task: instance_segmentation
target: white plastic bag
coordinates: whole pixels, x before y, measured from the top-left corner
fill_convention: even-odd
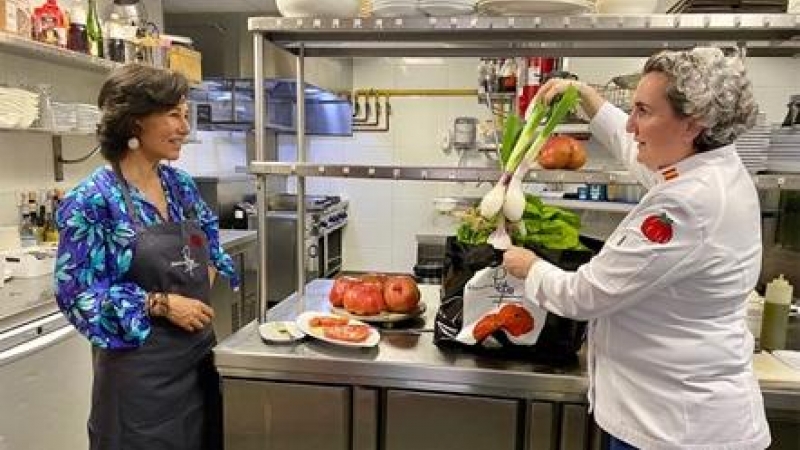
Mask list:
[[[517,345],[530,346],[536,344],[546,321],[547,311],[524,299],[524,281],[509,275],[502,266],[485,268],[477,272],[465,286],[463,301],[463,327],[455,339],[467,345],[480,345],[491,348],[501,346],[493,334],[503,332],[510,342]]]

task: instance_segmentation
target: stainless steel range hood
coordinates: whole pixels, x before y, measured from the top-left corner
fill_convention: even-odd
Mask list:
[[[251,130],[254,124],[254,99],[253,80],[248,78],[211,78],[203,81],[201,87],[192,91],[190,101],[196,109],[197,127],[201,130]],[[335,136],[352,136],[352,111],[350,101],[331,92],[310,84],[305,84],[306,110],[306,133],[310,135]],[[265,80],[265,85],[267,127],[281,133],[294,133],[296,129],[296,98],[298,86],[294,79],[277,78]]]

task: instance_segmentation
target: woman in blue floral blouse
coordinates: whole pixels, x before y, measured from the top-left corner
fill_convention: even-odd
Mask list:
[[[202,200],[189,174],[161,163],[178,159],[182,144],[189,132],[186,98],[188,83],[183,76],[169,71],[138,65],[128,65],[114,71],[102,86],[97,102],[103,113],[98,130],[101,152],[110,165],[98,168],[66,196],[56,215],[60,236],[56,274],[56,297],[60,308],[74,326],[92,342],[94,354],[94,380],[91,412],[88,425],[91,449],[206,450],[222,448],[219,379],[210,357],[215,340],[211,324],[214,312],[209,305],[210,286],[217,272],[229,278],[235,288],[239,283],[230,257],[224,253],[219,243],[217,218]]]

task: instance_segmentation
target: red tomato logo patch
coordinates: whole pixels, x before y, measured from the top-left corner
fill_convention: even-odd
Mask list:
[[[664,213],[657,215],[652,215],[646,218],[643,222],[640,229],[647,239],[655,243],[663,244],[668,242],[673,238],[672,220]]]
[[[202,237],[198,234],[192,234],[189,239],[191,247],[200,247],[202,246],[204,242]]]

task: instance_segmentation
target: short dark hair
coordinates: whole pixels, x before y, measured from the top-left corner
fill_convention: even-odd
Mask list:
[[[178,105],[186,98],[189,87],[187,79],[182,75],[172,71],[139,64],[129,64],[114,70],[102,85],[96,102],[103,113],[98,127],[97,134],[103,157],[110,162],[118,162],[128,150],[127,141],[141,132],[136,120],[153,113],[168,111]]]

